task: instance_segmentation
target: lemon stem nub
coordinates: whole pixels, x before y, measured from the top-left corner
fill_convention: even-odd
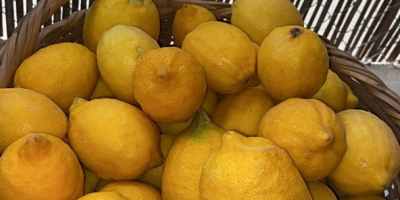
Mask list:
[[[295,38],[299,36],[301,33],[302,35],[302,32],[299,28],[295,27],[291,29],[290,32],[293,38]]]

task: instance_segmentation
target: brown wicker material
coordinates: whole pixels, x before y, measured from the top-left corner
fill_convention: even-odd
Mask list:
[[[40,48],[53,44],[63,42],[77,42],[82,43],[82,27],[85,17],[86,10],[74,11],[66,20],[62,20],[54,24],[41,28],[59,8],[69,1],[67,0],[41,0],[28,14],[24,16],[14,32],[7,42],[0,50],[0,87],[10,87],[15,71],[22,61],[31,55]],[[352,89],[360,101],[359,108],[367,110],[377,115],[391,127],[400,142],[400,97],[386,86],[384,82],[381,80],[356,59],[349,54],[339,49],[331,42],[323,36],[320,36],[327,48],[330,56],[330,68],[340,76]],[[172,23],[175,11],[181,7],[185,3],[199,4],[207,8],[215,14],[219,20],[229,22],[231,13],[230,4],[215,1],[187,0],[181,0],[177,1],[169,0],[153,0],[157,5],[160,11],[161,21],[161,32],[159,42],[161,46],[169,46],[171,42],[171,33]],[[387,198],[391,200],[400,199],[400,193],[399,189],[400,183],[398,178],[394,184],[394,188],[388,188],[389,194]]]

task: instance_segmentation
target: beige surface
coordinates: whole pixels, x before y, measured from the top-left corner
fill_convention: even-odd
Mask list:
[[[367,64],[367,68],[370,70],[380,78],[389,88],[395,92],[400,95],[400,69],[396,67],[393,65],[374,65],[368,66]]]

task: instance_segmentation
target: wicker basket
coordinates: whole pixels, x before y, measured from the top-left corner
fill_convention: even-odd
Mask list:
[[[68,2],[68,0],[42,0],[29,12],[24,16],[12,35],[4,46],[0,50],[0,87],[11,87],[13,76],[18,66],[28,57],[41,48],[53,44],[63,42],[74,42],[83,43],[82,38],[82,29],[85,16],[86,10],[82,10],[74,12],[66,19],[42,28],[42,27],[58,9]],[[388,124],[394,132],[399,142],[400,140],[400,97],[386,86],[384,82],[371,72],[360,62],[349,54],[339,49],[335,46],[327,39],[320,35],[328,50],[330,58],[330,68],[340,76],[351,88],[360,101],[359,108],[370,111],[378,116]],[[218,20],[230,22],[231,4],[214,1],[188,0],[153,0],[159,8],[161,19],[161,30],[159,42],[161,46],[170,46],[172,39],[171,34],[173,18],[176,10],[186,3],[198,4],[204,6],[214,13]],[[385,195],[387,199],[392,200],[400,199],[400,193],[399,189],[400,183],[399,176],[391,188],[388,188],[388,195]]]

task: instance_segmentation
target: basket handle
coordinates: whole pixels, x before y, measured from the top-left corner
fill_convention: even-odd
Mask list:
[[[13,33],[8,39],[6,43],[0,50],[0,88],[4,88],[9,86],[12,81],[15,72],[19,65],[28,57],[34,53],[36,46],[41,26],[45,24],[58,9],[70,0],[41,0],[34,8],[23,17],[16,28]]]

